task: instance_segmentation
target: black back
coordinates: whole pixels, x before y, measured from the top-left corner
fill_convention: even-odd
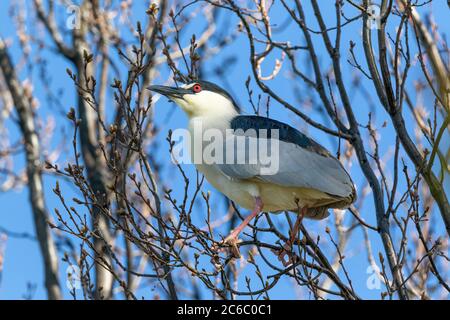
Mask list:
[[[259,129],[267,129],[267,138],[271,138],[271,130],[273,129],[278,130],[279,140],[282,141],[295,144],[301,147],[327,157],[331,156],[327,150],[319,144],[296,129],[282,122],[265,117],[253,115],[240,115],[233,118],[230,123],[231,128],[234,130],[242,129],[244,131],[251,129],[255,129],[256,131],[257,137],[259,137]]]

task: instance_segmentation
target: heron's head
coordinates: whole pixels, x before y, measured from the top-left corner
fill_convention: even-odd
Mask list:
[[[232,114],[234,115],[239,113],[238,107],[229,93],[215,84],[205,81],[197,80],[197,81],[186,84],[180,87],[174,87],[155,85],[148,87],[149,90],[153,91],[165,96],[177,104],[187,113],[189,117],[218,116]]]

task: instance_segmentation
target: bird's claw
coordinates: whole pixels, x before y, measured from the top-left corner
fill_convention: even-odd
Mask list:
[[[232,257],[236,258],[240,258],[240,251],[238,245],[240,241],[238,238],[230,236],[229,236],[219,243],[214,244],[212,248],[213,251],[222,252],[226,250],[229,252]]]
[[[284,267],[286,267],[292,264],[297,260],[295,255],[292,251],[292,245],[287,242],[287,243],[284,244],[283,248],[277,251],[273,250],[274,254],[276,254],[278,259],[282,263]],[[287,261],[285,260],[285,256],[289,257],[288,258]]]

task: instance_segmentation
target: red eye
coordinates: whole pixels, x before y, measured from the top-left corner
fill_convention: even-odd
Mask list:
[[[202,91],[202,89],[200,85],[199,84],[195,84],[193,87],[193,91],[194,93],[198,93]]]

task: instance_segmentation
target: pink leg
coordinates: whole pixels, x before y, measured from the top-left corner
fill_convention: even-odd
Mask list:
[[[262,211],[263,207],[263,203],[261,198],[259,197],[255,197],[255,206],[253,210],[249,216],[245,218],[245,220],[237,227],[231,232],[223,242],[230,245],[232,250],[232,254],[236,257],[240,257],[240,253],[238,248],[237,245],[238,237],[239,235],[242,231],[250,222],[253,218],[254,218]]]
[[[255,200],[255,205],[254,209],[248,217],[246,217],[244,221],[237,227],[233,230],[227,238],[237,238],[244,228],[248,225],[250,221],[254,218],[262,211],[263,207],[263,203],[260,197],[256,197]]]
[[[278,255],[278,258],[282,263],[285,267],[294,262],[294,260],[292,256],[292,247],[294,243],[296,238],[302,221],[307,211],[307,210],[306,206],[300,210],[293,228],[290,232],[290,237],[289,239],[284,246],[284,247]],[[286,254],[288,257],[288,261],[284,261],[284,257]]]
[[[297,237],[299,231],[300,225],[307,211],[307,208],[305,207],[300,210],[300,212],[297,217],[296,221],[292,230],[291,230],[289,242],[290,245],[293,245],[294,242],[296,237]]]

